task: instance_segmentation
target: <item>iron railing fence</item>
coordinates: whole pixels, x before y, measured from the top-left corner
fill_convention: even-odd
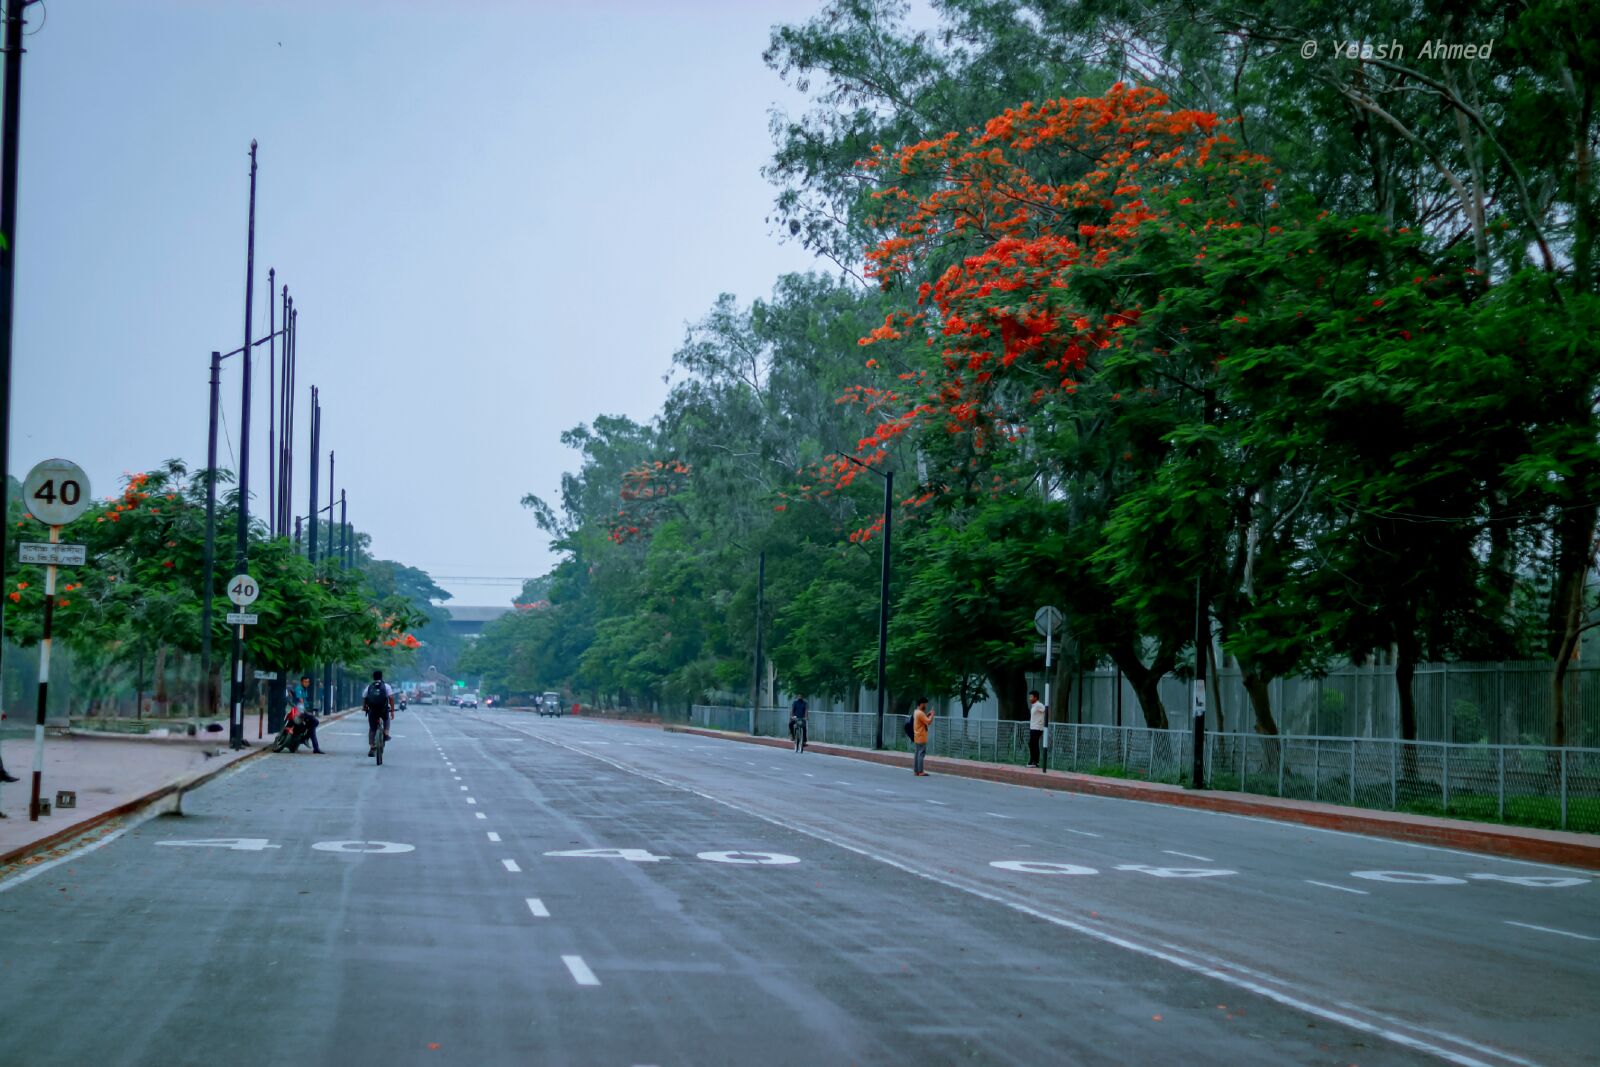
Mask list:
[[[1375,809],[1448,816],[1600,833],[1600,748],[1410,742],[1377,738],[1208,732],[1205,740],[1208,787]],[[1048,763],[1052,769],[1187,784],[1193,769],[1193,736],[1190,730],[1058,723],[1050,728]],[[1027,724],[1022,721],[939,717],[930,735],[930,755],[1024,765],[1029,755]],[[874,739],[875,713],[810,712],[807,737],[813,742],[871,748]],[[690,715],[692,725],[738,732],[751,730],[750,708],[695,706]],[[788,737],[788,710],[764,707],[754,712],[755,735]],[[889,750],[908,751],[911,745],[903,730],[906,716],[885,715],[884,744]]]
[[[1473,744],[1543,745],[1553,741],[1554,665],[1549,661],[1429,664],[1418,666],[1413,680],[1418,740]],[[1401,733],[1398,694],[1392,664],[1337,668],[1321,678],[1278,678],[1269,683],[1270,706],[1280,734],[1397,739]],[[1087,725],[1130,725],[1144,720],[1132,683],[1115,670],[1084,671],[1055,709],[1058,718]],[[1600,748],[1600,666],[1573,665],[1563,681],[1567,743]],[[1254,712],[1237,667],[1225,667],[1213,674],[1209,726],[1224,732],[1255,732]],[[1157,686],[1167,716],[1175,718],[1190,706],[1190,681],[1168,674]],[[1042,687],[1042,674],[1031,683]]]

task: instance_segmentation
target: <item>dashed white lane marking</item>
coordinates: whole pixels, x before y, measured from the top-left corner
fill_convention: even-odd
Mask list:
[[[562,960],[571,974],[575,982],[581,986],[599,986],[600,982],[587,965],[581,956],[573,955],[563,955]]]
[[[1179,851],[1171,850],[1161,850],[1166,854],[1187,858],[1203,862],[1215,862],[1211,858]]]
[[[467,803],[473,805],[477,804],[475,798],[469,796],[465,798]]]
[[[539,898],[526,898],[526,903],[530,911],[534,917],[544,918],[550,916],[549,911]]]
[[[1013,819],[1015,817],[994,812],[986,812],[986,814],[996,818],[1007,820]]]
[[[834,782],[836,785],[845,786],[852,786],[854,783],[847,781],[841,781],[843,780]]]
[[[479,819],[486,819],[487,817],[485,813],[481,812],[475,813],[475,817]]]
[[[461,777],[459,775],[455,776],[454,775],[454,780],[459,781],[461,781]]]
[[[950,806],[945,802],[941,801],[932,799],[926,799],[926,802],[933,805],[942,806]]]
[[[521,869],[514,859],[505,858],[501,861],[506,870],[512,873],[519,873]]]
[[[1360,895],[1370,895],[1369,891],[1361,890],[1349,887],[1307,879],[1306,882],[1313,885]]]
[[[896,791],[892,790],[879,788],[876,792],[887,795],[895,795]]]
[[[501,840],[500,836],[497,832],[489,831],[487,834],[488,841],[497,843]]]
[[[812,773],[808,772],[802,772],[805,777],[816,777]]]
[[[1507,920],[1505,924],[1537,931],[1554,934],[1587,941],[1600,941],[1600,937],[1593,936],[1536,925]]]
[[[459,787],[461,791],[465,792],[469,788],[464,785],[463,785]]]
[[[1091,832],[1078,830],[1065,827],[1060,827],[1067,832],[1083,836],[1098,838],[1102,836],[1101,834]]]

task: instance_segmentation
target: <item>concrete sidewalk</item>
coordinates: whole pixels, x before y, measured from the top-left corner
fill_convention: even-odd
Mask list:
[[[0,867],[59,845],[109,821],[203,784],[231,765],[267,751],[273,736],[257,740],[253,724],[246,723],[247,750],[229,751],[226,731],[162,737],[74,731],[69,735],[46,737],[41,796],[54,799],[58,790],[75,791],[77,808],[59,809],[35,822],[28,819],[33,752],[32,739],[5,741],[3,751],[7,769],[21,781],[0,786],[0,832]],[[349,711],[326,717],[322,723],[336,721]]]
[[[1257,817],[1527,860],[1600,870],[1600,835],[1474,822],[1216,790],[1194,790],[1171,784],[1052,771],[1048,773],[1015,765],[928,755],[924,767],[934,773],[995,781],[1015,785],[1158,803]],[[907,753],[808,743],[807,751],[905,767],[913,761]],[[668,724],[666,730],[788,749],[793,747],[790,740]]]

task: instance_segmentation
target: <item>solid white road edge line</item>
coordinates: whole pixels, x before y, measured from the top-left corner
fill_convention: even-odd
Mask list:
[[[1532,930],[1564,936],[1587,941],[1600,941],[1600,937],[1582,934],[1531,924],[1507,920],[1505,924]]]
[[[1349,887],[1313,880],[1307,879],[1306,882],[1313,885],[1360,895],[1370,895],[1369,891],[1361,890]]]
[[[5,878],[0,883],[0,892],[4,892],[28,881],[59,865],[76,860],[108,844],[157,815],[159,811],[153,810],[157,805],[153,805],[132,818],[133,822],[105,836],[71,851],[65,855],[28,868],[20,873]]]
[[[525,901],[530,911],[534,917],[542,918],[546,918],[550,916],[549,911],[539,898],[525,898]]]
[[[1302,992],[1285,981],[1280,989],[1201,961],[1179,951],[1161,949],[1096,926],[1058,916],[984,888],[963,883],[816,830],[751,809],[739,803],[633,768],[608,757],[536,733],[529,736],[672,789],[686,792],[776,826],[798,833],[897,869],[911,875],[995,903],[1046,922],[1213,979],[1315,1017],[1379,1037],[1396,1044],[1430,1054],[1461,1067],[1494,1067],[1493,1063],[1403,1031],[1403,1021],[1391,1019],[1369,1009],[1350,1007],[1343,1011],[1314,1002],[1309,991]],[[1438,1034],[1441,1040],[1471,1044],[1450,1034]],[[1492,1055],[1516,1062],[1513,1056],[1496,1051]],[[1357,1011],[1380,1021],[1362,1018]]]
[[[1215,862],[1212,858],[1173,850],[1161,850],[1166,854],[1187,858],[1202,862]]]
[[[577,984],[581,986],[599,986],[600,982],[587,965],[581,956],[573,955],[563,955],[561,958]]]

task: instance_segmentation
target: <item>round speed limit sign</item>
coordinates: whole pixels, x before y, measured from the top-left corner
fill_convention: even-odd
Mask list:
[[[239,574],[230,578],[227,584],[227,595],[233,603],[241,607],[247,606],[257,599],[260,591],[259,586],[254,578],[247,574]]]
[[[70,461],[58,458],[43,461],[32,468],[23,486],[24,502],[29,513],[44,524],[52,526],[64,525],[78,518],[89,508],[91,501],[88,477],[81,467]]]

